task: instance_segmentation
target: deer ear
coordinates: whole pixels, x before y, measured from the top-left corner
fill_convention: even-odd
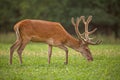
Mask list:
[[[92,20],[92,16],[89,16],[87,20],[87,24],[88,23]]]

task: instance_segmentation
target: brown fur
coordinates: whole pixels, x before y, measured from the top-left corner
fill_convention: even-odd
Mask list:
[[[62,49],[66,52],[66,60],[65,62],[67,65],[68,61],[68,50],[66,46],[67,46],[79,52],[80,52],[80,50],[85,50],[84,48],[89,46],[83,46],[83,49],[82,49],[81,45],[83,45],[82,40],[79,40],[73,37],[64,29],[60,23],[47,21],[39,20],[35,20],[25,19],[27,20],[23,20],[17,23],[14,27],[15,33],[16,31],[17,38],[16,42],[11,46],[10,51],[10,64],[12,64],[12,58],[14,50],[18,48],[18,50],[17,51],[20,59],[20,63],[22,63],[22,52],[29,41],[37,42],[41,42],[46,43],[49,45],[48,50],[48,63],[50,63],[50,60],[52,52],[52,46],[54,46],[58,47]],[[91,56],[89,50],[89,55],[87,56]],[[84,53],[88,54],[87,52]]]
[[[54,22],[45,21],[41,20],[24,20],[22,21],[17,23],[14,28],[15,32],[17,29],[18,28],[19,29],[21,38],[26,40],[27,39],[28,39],[34,42],[38,41],[39,42],[43,42],[47,43],[51,45],[57,45],[64,44],[68,45],[67,44],[72,47],[72,45],[77,46],[75,47],[79,46],[75,44],[78,44],[78,40],[74,38],[67,32],[65,30],[60,23]],[[48,39],[52,39],[54,44],[52,44],[46,41],[50,40]],[[74,44],[70,43],[73,42],[74,42]]]
[[[16,31],[17,38],[16,42],[11,46],[10,51],[10,64],[12,64],[12,58],[14,50],[18,47],[19,47],[17,51],[20,59],[21,64],[22,62],[22,55],[21,57],[22,52],[26,45],[29,41],[37,42],[41,42],[46,43],[49,45],[49,52],[48,50],[49,57],[48,61],[50,64],[50,59],[52,52],[52,46],[55,46],[60,48],[64,50],[65,50],[66,54],[66,65],[68,62],[68,50],[66,46],[70,47],[74,49],[75,49],[79,48],[80,44],[80,41],[71,36],[62,26],[60,23],[47,21],[39,20],[35,20],[25,19],[27,20],[23,20],[17,23],[14,27],[15,33]]]

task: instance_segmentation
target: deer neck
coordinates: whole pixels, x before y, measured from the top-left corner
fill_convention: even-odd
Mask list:
[[[71,36],[69,36],[69,39],[68,37],[66,45],[71,48],[73,49],[77,49],[80,45],[80,41],[77,39]]]

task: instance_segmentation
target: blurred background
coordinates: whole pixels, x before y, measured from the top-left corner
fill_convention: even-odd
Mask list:
[[[53,21],[61,23],[66,30],[72,35],[75,35],[74,27],[72,26],[71,21],[71,17],[77,18],[78,17],[82,16],[86,16],[86,18],[90,15],[94,16],[90,24],[89,25],[90,29],[88,30],[91,30],[96,27],[98,28],[98,29],[95,34],[97,37],[98,38],[103,40],[103,43],[120,43],[120,1],[118,0],[97,0],[93,1],[89,0],[11,0],[0,0],[0,38],[0,42],[9,43],[15,41],[15,34],[13,28],[16,23],[17,22],[24,19],[40,19],[44,20]],[[80,23],[80,27],[79,28],[82,33],[84,31],[84,27],[82,23]]]

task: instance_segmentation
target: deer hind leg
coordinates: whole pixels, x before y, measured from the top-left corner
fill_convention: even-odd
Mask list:
[[[57,47],[59,47],[59,48],[64,50],[66,53],[66,62],[65,60],[64,64],[68,64],[68,51],[67,47],[63,46],[65,45],[61,45]]]
[[[20,40],[16,40],[16,41],[10,48],[10,64],[12,64],[12,59],[14,51],[20,44],[22,42]]]
[[[22,41],[17,51],[18,53],[19,58],[20,62],[21,65],[22,63],[22,53],[25,47],[29,41],[30,40],[22,40]]]

